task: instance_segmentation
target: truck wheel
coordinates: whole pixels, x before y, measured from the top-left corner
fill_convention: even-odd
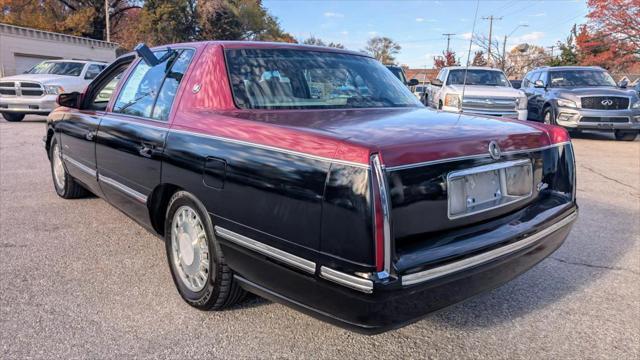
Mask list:
[[[634,141],[640,132],[637,130],[615,130],[614,134],[616,139],[616,140],[623,141]]]
[[[25,117],[25,114],[11,113],[2,113],[3,118],[7,121],[12,122],[18,122],[22,121]]]
[[[61,197],[67,199],[79,198],[87,195],[87,191],[68,174],[64,165],[60,147],[55,137],[52,141],[50,148],[50,161],[51,169],[55,191]]]
[[[204,310],[219,310],[232,305],[241,299],[245,293],[235,280],[232,272],[227,266],[219,244],[215,237],[212,223],[205,207],[196,197],[185,191],[178,191],[170,198],[165,220],[165,244],[169,265],[174,282],[182,298],[191,306]]]
[[[543,114],[543,122],[546,124],[556,125],[556,118],[553,109],[550,107],[548,107],[544,109]]]

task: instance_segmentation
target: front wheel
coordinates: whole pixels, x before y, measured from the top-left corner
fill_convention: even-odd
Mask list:
[[[88,193],[81,185],[76,182],[74,178],[69,175],[64,165],[60,146],[54,137],[51,144],[49,157],[50,159],[51,170],[55,191],[61,197],[67,199],[79,198],[84,196]]]
[[[615,130],[614,135],[615,135],[615,139],[619,141],[634,141],[638,135],[640,131],[636,130]]]
[[[543,121],[545,124],[556,125],[556,117],[554,112],[552,108],[550,107],[546,107],[543,113]]]
[[[7,121],[12,122],[18,122],[22,121],[25,117],[25,114],[13,113],[8,113],[4,112],[6,113],[2,113],[3,118]]]
[[[212,223],[205,207],[194,195],[184,191],[178,191],[170,198],[165,220],[165,243],[168,261],[174,282],[182,298],[191,306],[204,310],[219,310],[232,305],[243,297],[244,291],[233,277],[233,273],[227,266],[220,247],[215,237]]]

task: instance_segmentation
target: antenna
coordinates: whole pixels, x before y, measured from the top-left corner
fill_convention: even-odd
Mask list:
[[[470,61],[470,56],[473,40],[473,36],[475,32],[475,28],[476,24],[479,5],[479,0],[477,0],[474,18],[471,35],[469,42],[469,45],[468,52],[463,81],[463,88],[460,101],[460,112],[462,112],[462,107],[464,100],[464,98],[466,87],[467,74]]]

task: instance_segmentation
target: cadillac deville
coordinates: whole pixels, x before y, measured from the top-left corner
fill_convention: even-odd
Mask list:
[[[81,93],[60,94],[60,107],[49,115],[45,139],[55,190],[63,199],[76,198],[90,192],[100,196],[165,241],[168,264],[179,294],[188,304],[199,309],[222,309],[236,303],[247,290],[335,324],[365,333],[377,333],[415,321],[426,314],[502,284],[523,273],[561,246],[577,216],[574,155],[566,130],[556,126],[498,118],[475,117],[427,109],[380,63],[366,55],[343,50],[286,44],[242,42],[202,42],[150,49],[143,45],[112,63]]]

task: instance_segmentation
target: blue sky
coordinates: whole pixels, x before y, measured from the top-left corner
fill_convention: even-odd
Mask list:
[[[446,47],[446,39],[442,33],[457,33],[451,40],[451,47],[464,62],[468,51],[470,35],[472,31],[476,1],[458,0],[404,1],[328,0],[324,1],[282,0],[262,0],[267,9],[278,18],[284,30],[301,39],[314,35],[327,42],[331,41],[343,43],[348,49],[357,50],[363,49],[368,38],[375,36],[389,36],[403,47],[397,58],[398,62],[413,67],[431,67],[434,55],[440,54]],[[489,35],[489,22],[480,18],[492,15],[503,18],[494,22],[494,35],[502,39],[522,23],[529,26],[517,29],[507,41],[508,48],[523,42],[547,47],[565,39],[574,23],[584,23],[587,12],[586,0],[480,0],[475,33]]]

